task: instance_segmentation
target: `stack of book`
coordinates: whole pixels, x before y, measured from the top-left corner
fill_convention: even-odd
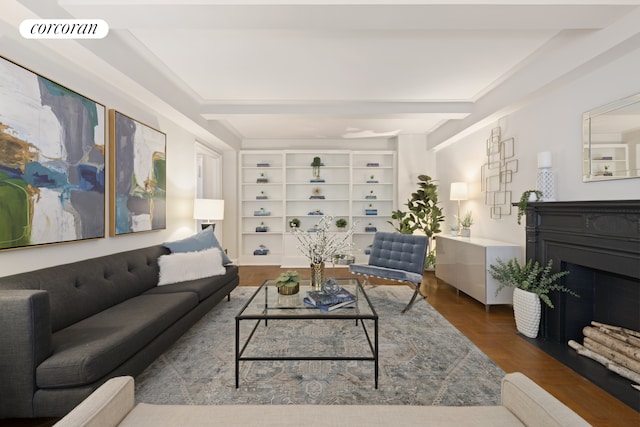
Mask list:
[[[340,291],[335,294],[329,294],[322,291],[308,291],[304,301],[307,304],[325,311],[330,311],[346,306],[355,302],[356,298],[352,293],[341,287]]]

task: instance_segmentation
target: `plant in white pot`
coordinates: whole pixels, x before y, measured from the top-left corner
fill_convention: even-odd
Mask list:
[[[549,296],[552,291],[566,292],[575,297],[580,296],[556,281],[570,273],[566,271],[552,272],[552,259],[543,268],[536,260],[535,264],[531,259],[522,265],[516,257],[505,262],[498,258],[495,264],[490,265],[489,271],[492,278],[499,282],[496,295],[505,287],[514,287],[513,306],[517,330],[524,335],[530,338],[536,338],[538,333],[541,313],[541,301],[551,308],[555,308]]]

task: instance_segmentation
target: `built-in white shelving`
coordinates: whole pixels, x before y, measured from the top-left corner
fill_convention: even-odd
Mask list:
[[[346,219],[350,225],[356,222],[352,252],[356,257],[356,262],[367,262],[366,252],[373,239],[374,231],[366,231],[366,227],[380,231],[392,231],[393,227],[388,223],[395,205],[396,189],[396,157],[394,151],[357,151],[343,150],[325,151],[320,154],[310,151],[251,150],[241,152],[239,157],[240,193],[239,197],[240,229],[240,264],[270,264],[288,267],[305,267],[307,262],[298,249],[298,242],[290,232],[289,223],[294,217],[300,220],[302,229],[310,229],[325,215]],[[315,156],[321,157],[320,182],[316,182],[311,164]],[[268,255],[253,255],[261,245],[269,249]],[[268,232],[256,232],[257,226],[267,226]],[[255,216],[262,209],[270,214],[265,216]],[[256,200],[258,195],[266,196],[268,199]],[[341,233],[334,225],[334,232]]]

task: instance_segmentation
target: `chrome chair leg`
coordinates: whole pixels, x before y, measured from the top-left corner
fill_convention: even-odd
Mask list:
[[[422,296],[419,290],[419,283],[416,287],[414,283],[415,289],[414,293],[409,303],[408,304],[402,311],[403,314],[409,310],[413,305],[419,293]]]

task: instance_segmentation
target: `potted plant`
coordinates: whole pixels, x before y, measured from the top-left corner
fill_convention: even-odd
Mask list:
[[[451,236],[458,236],[459,231],[459,227],[457,224],[455,225],[450,226]]]
[[[315,157],[314,157],[312,162],[311,165],[313,170],[313,174],[316,179],[320,179],[320,168],[322,165],[321,158],[317,156]]]
[[[284,295],[291,295],[299,293],[299,285],[301,278],[297,271],[287,271],[280,274],[276,280],[274,284],[277,288],[279,294]]]
[[[473,223],[472,211],[467,211],[461,219],[460,224],[462,228],[460,232],[462,237],[470,237],[470,228]]]
[[[566,271],[552,272],[552,260],[548,261],[546,267],[542,267],[539,263],[529,259],[525,264],[521,264],[517,258],[513,258],[505,262],[498,258],[495,264],[490,265],[489,270],[490,276],[499,283],[496,294],[506,287],[514,288],[513,293],[513,307],[517,330],[524,335],[533,339],[538,335],[541,311],[541,299],[549,308],[555,308],[549,296],[552,291],[564,292],[579,298],[576,293],[556,281],[570,273]]]
[[[517,206],[518,207],[517,222],[519,224],[521,224],[521,217],[526,214],[526,210],[528,202],[535,202],[541,200],[542,196],[542,192],[537,190],[525,190],[522,194]]]
[[[292,218],[289,222],[289,226],[292,228],[296,228],[300,227],[301,223],[299,219],[297,218]]]
[[[411,199],[407,201],[408,212],[404,212],[400,210],[393,211],[391,216],[398,224],[388,221],[399,232],[405,234],[412,234],[417,230],[424,232],[431,240],[429,255],[436,250],[432,238],[435,233],[441,233],[440,224],[444,219],[442,210],[438,205],[438,193],[437,184],[427,175],[418,175],[418,190],[411,194]],[[435,259],[435,254],[431,257],[427,256],[427,263]],[[425,263],[426,268],[434,267],[433,265]]]
[[[343,218],[338,218],[335,223],[336,226],[341,232],[342,230],[343,232],[347,225],[347,220]]]

